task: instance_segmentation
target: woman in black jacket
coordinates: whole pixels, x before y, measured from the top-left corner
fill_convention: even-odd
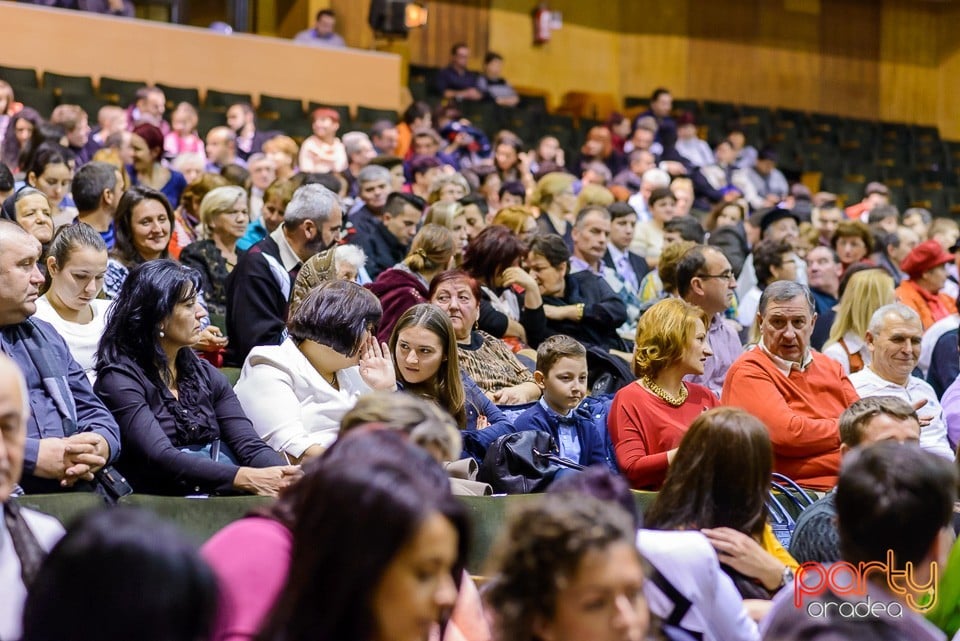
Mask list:
[[[136,491],[155,494],[180,495],[196,493],[247,493],[272,496],[301,475],[298,466],[284,466],[282,458],[258,437],[225,377],[211,365],[197,357],[191,348],[199,341],[201,320],[205,312],[197,302],[200,278],[196,271],[164,258],[138,265],[126,279],[107,322],[97,355],[97,392],[120,425],[122,453],[117,465]]]

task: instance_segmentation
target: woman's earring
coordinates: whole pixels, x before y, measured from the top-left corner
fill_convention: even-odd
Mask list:
[[[165,333],[161,326],[159,332],[159,336],[160,338],[164,338],[165,337]]]

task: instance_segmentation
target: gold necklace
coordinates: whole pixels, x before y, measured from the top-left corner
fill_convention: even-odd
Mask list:
[[[681,382],[681,388],[679,394],[675,397],[656,384],[649,376],[645,375],[640,380],[648,390],[668,404],[674,407],[678,407],[684,404],[688,396],[688,391],[684,383]]]

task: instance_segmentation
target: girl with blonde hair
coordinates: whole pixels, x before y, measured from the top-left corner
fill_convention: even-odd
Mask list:
[[[428,208],[424,222],[426,224],[435,224],[445,227],[451,231],[454,242],[454,252],[457,265],[460,265],[468,242],[468,231],[466,223],[466,210],[459,202],[437,202]]]
[[[852,266],[845,275],[840,288],[840,300],[835,318],[823,350],[824,354],[839,362],[847,374],[859,371],[870,364],[870,354],[866,345],[865,336],[873,313],[881,307],[895,301],[895,290],[893,278],[883,268],[867,267],[860,269]]]

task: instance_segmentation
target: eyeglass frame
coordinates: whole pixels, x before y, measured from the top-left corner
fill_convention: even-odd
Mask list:
[[[736,276],[732,269],[719,274],[695,274],[694,277],[704,279],[720,279],[728,281],[736,281]]]

